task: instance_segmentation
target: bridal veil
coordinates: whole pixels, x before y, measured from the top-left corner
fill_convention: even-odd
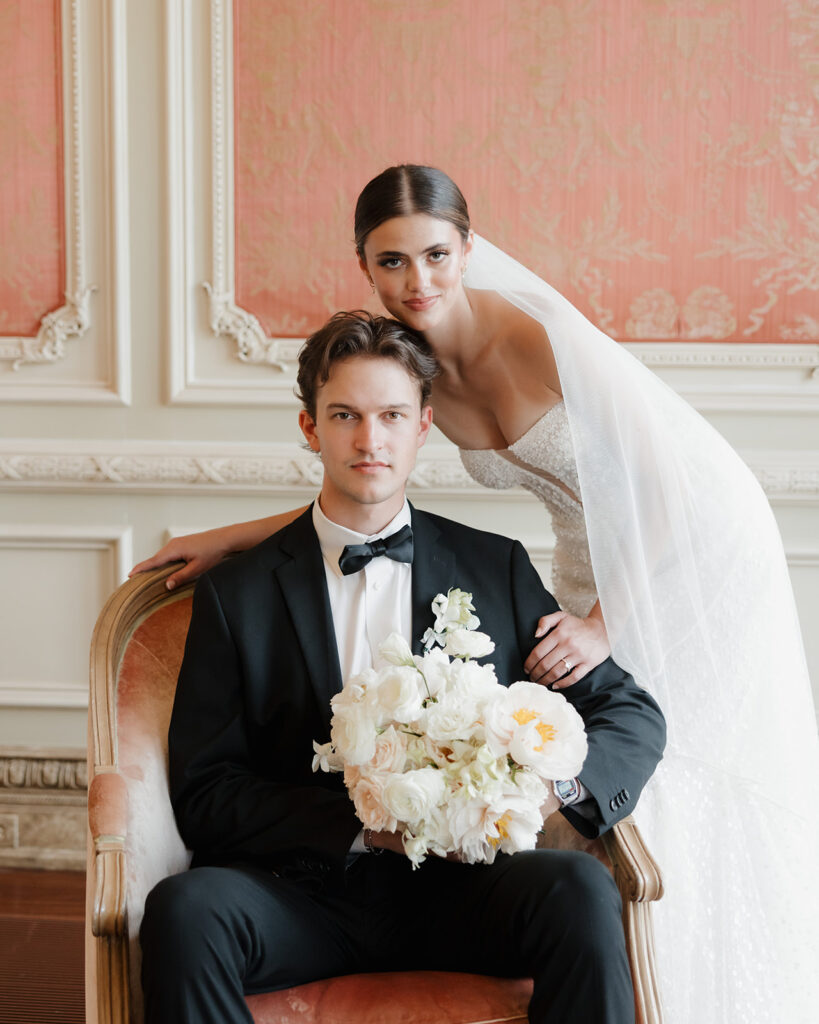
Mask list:
[[[782,543],[767,499],[749,469],[711,426],[647,368],[599,330],[554,289],[482,238],[476,238],[466,278],[468,287],[493,290],[545,326],[555,354],[575,454],[596,585],[616,661],[656,697],[668,721],[668,750],[639,803],[637,820],[663,872],[666,896],[655,907],[656,946],[666,1024],[810,1024],[819,1015],[819,936],[817,814],[819,755],[810,685]]]

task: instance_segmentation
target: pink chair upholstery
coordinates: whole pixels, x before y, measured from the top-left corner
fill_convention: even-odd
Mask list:
[[[140,1024],[143,1019],[139,978],[140,952],[137,938],[147,892],[163,877],[187,869],[189,858],[177,830],[169,801],[167,777],[167,729],[191,611],[190,585],[170,595],[163,584],[172,566],[125,582],[109,599],[99,618],[92,641],[89,722],[89,822],[86,975],[87,1021],[108,1024]],[[532,981],[439,972],[410,972],[345,976],[323,980],[283,991],[250,996],[246,999],[256,1024],[480,1024],[525,1021]],[[622,822],[602,840],[588,843],[558,814],[549,819],[545,845],[587,849],[612,869],[624,900],[624,925],[634,981],[638,1024],[661,1024],[661,1015],[654,971],[650,903],[662,895],[661,879],[632,822]]]

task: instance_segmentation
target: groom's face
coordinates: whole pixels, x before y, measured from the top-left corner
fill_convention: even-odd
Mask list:
[[[414,466],[417,452],[426,439],[432,422],[431,408],[421,408],[419,385],[397,360],[382,357],[352,356],[333,364],[327,382],[317,391],[315,420],[304,410],[300,415],[300,425],[312,449],[321,454],[324,470],[321,503],[322,510],[331,520],[364,533],[377,532],[397,514],[403,504],[406,481]]]

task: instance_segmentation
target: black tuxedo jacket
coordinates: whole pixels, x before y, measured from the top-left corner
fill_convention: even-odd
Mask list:
[[[342,684],[321,551],[309,511],[255,548],[215,568],[199,580],[194,593],[193,612],[170,725],[169,746],[171,800],[183,840],[194,852],[194,864],[253,863],[284,873],[317,874],[338,870],[361,827],[339,774],[312,773],[312,740],[329,740],[330,698]],[[412,577],[413,634],[416,653],[421,653],[420,638],[433,621],[431,601],[454,586],[471,592],[482,628],[497,644],[490,660],[503,684],[527,678],[522,665],[533,645],[538,617],[558,609],[520,543],[412,509],[415,550]],[[586,836],[604,831],[632,809],[660,758],[665,742],[665,724],[656,702],[610,659],[564,693],[585,720],[590,750],[580,777],[594,799],[591,821],[570,808],[564,812]]]

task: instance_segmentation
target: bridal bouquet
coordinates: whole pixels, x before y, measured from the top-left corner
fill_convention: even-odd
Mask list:
[[[534,848],[542,822],[540,808],[550,794],[549,780],[577,777],[588,750],[583,720],[563,695],[526,680],[501,686],[491,664],[481,665],[472,660],[493,652],[494,644],[488,635],[478,632],[470,594],[453,588],[433,601],[435,625],[424,634],[425,655],[415,657],[404,639],[393,632],[379,648],[389,666],[378,671],[371,669],[349,679],[332,701],[331,742],[321,745],[314,741],[313,770],[341,771],[361,823],[374,831],[401,831],[406,854],[416,868],[430,852],[441,855],[455,851],[463,861],[492,863],[498,850],[508,853]]]

